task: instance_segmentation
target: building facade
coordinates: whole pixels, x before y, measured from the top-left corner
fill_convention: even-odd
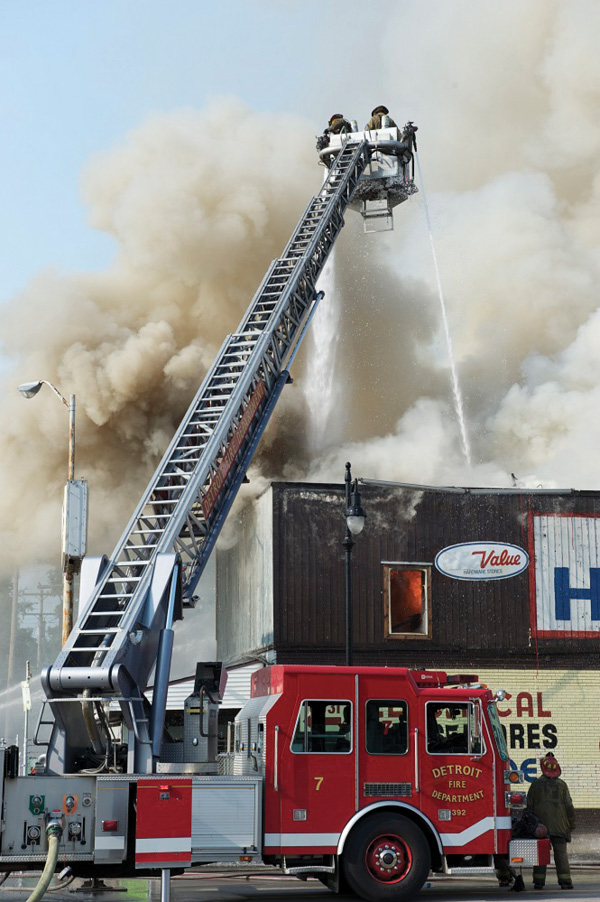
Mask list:
[[[528,781],[539,775],[539,759],[551,749],[560,761],[578,810],[582,831],[575,835],[575,849],[600,839],[600,593],[600,492],[450,489],[363,482],[359,485],[367,518],[364,532],[356,538],[351,560],[353,607],[353,662],[359,665],[387,665],[475,673],[490,687],[507,689],[507,700],[499,706],[513,763],[524,768]],[[344,550],[346,493],[342,485],[274,483],[240,518],[237,545],[217,555],[217,655],[229,665],[256,662],[344,664],[346,639]]]

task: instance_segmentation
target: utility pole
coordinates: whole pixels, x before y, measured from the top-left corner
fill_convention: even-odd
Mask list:
[[[10,636],[8,653],[7,674],[7,687],[11,687],[15,679],[15,650],[17,630],[18,612],[19,582],[19,570],[15,569],[13,577],[13,586],[11,612],[10,627]]]
[[[39,671],[44,664],[45,636],[45,619],[52,615],[47,613],[44,608],[45,600],[53,595],[54,591],[52,586],[38,583],[37,590],[31,591],[21,590],[18,595],[23,598],[30,597],[39,599],[39,605],[37,613],[38,626],[37,635],[37,649],[36,666]]]
[[[43,385],[47,385],[68,410],[69,419],[68,472],[64,496],[62,522],[63,592],[62,644],[64,645],[72,629],[73,623],[73,598],[74,576],[80,571],[82,558],[86,555],[87,539],[88,488],[86,480],[75,480],[75,419],[76,401],[74,393],[67,400],[53,383],[46,379],[21,384],[18,389],[25,398],[32,398],[39,392]]]

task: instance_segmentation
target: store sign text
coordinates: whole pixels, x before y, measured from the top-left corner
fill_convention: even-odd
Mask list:
[[[499,542],[468,542],[446,547],[439,552],[435,559],[436,568],[443,574],[452,578],[464,580],[488,580],[509,578],[517,575],[527,569],[529,562],[529,556],[525,550],[515,545]]]
[[[513,696],[507,692],[503,702],[496,707],[501,718],[517,716],[521,722],[502,724],[508,748],[511,753],[510,766],[523,770],[526,782],[532,782],[539,774],[539,756],[523,759],[518,766],[512,758],[513,751],[552,750],[558,746],[558,730],[555,723],[539,723],[541,719],[553,718],[552,711],[544,704],[542,692],[538,691],[534,694],[527,692],[521,692],[517,694],[512,706],[508,706],[508,702]],[[530,718],[538,720],[533,722],[522,722]]]

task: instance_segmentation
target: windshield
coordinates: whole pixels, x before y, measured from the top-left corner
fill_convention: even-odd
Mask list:
[[[509,757],[505,737],[501,725],[495,702],[488,705],[488,712],[494,738],[498,751],[502,760],[508,761]]]

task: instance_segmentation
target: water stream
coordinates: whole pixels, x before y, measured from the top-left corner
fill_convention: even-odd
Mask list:
[[[325,293],[314,315],[310,333],[310,372],[307,379],[305,393],[310,415],[309,448],[312,453],[317,453],[330,443],[327,436],[331,423],[336,395],[334,380],[335,361],[340,312],[335,297],[335,284],[334,251],[332,251],[318,281],[317,288]]]
[[[445,301],[442,286],[433,236],[429,211],[418,153],[415,153],[419,177],[420,192],[422,197],[432,254],[446,342],[451,374],[452,387],[455,410],[459,424],[463,451],[467,464],[471,468],[471,453],[464,415],[462,396],[453,351]]]
[[[23,701],[21,683],[18,683],[5,689],[0,692],[0,737],[8,743],[12,743],[15,733],[22,733],[24,720]],[[44,696],[39,675],[34,675],[30,682],[30,688],[32,704],[32,710],[29,717],[29,740],[37,721],[37,715]]]

